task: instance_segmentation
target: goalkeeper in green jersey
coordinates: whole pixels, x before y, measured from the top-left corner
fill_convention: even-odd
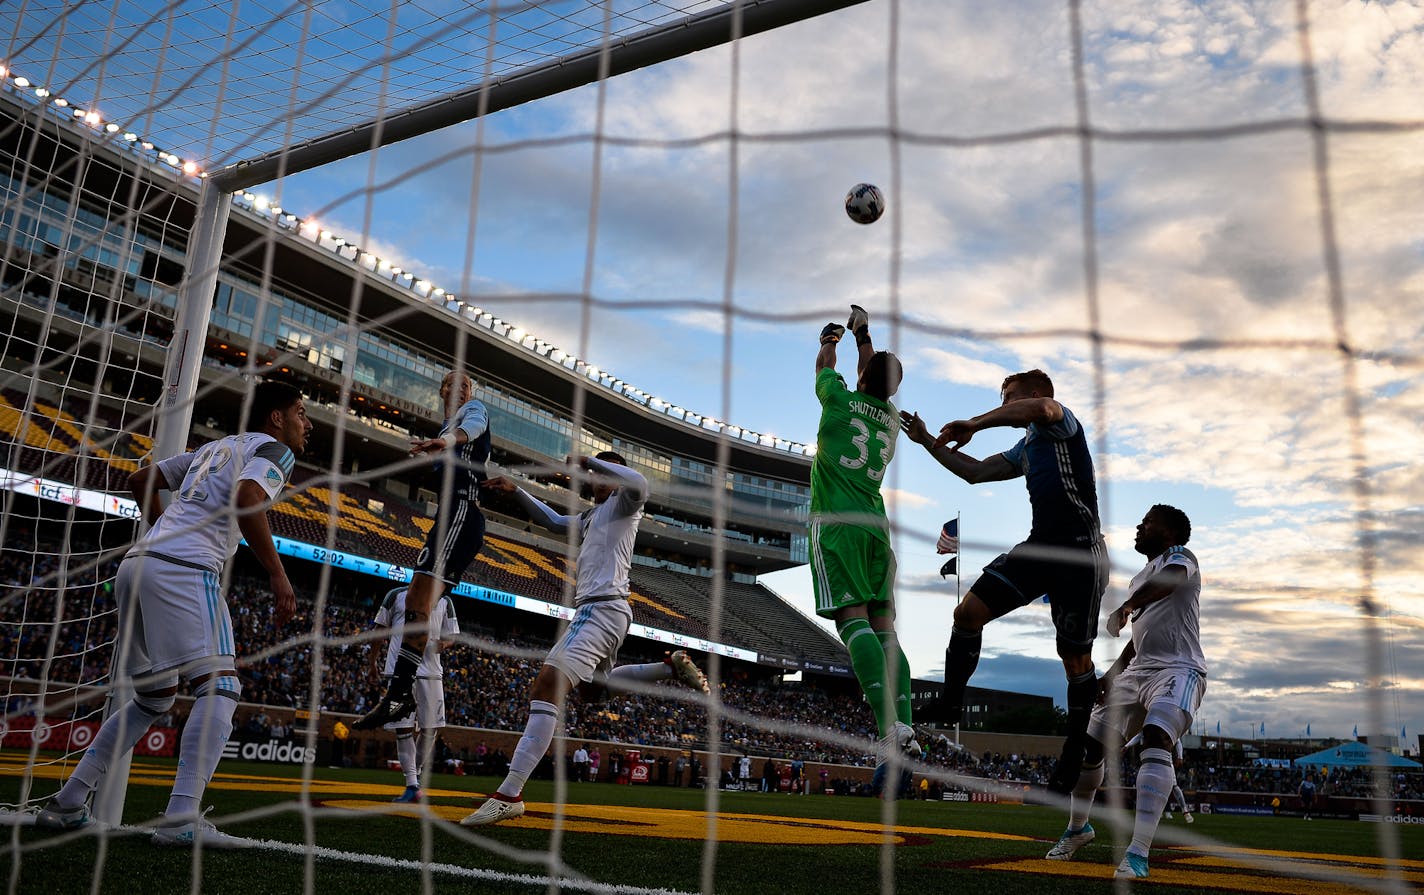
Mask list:
[[[854,304],[847,325],[829,324],[822,330],[816,362],[815,394],[823,407],[811,475],[811,562],[817,614],[834,620],[840,637],[850,653],[852,668],[873,711],[880,739],[877,749],[877,782],[884,782],[884,768],[892,753],[919,755],[912,725],[909,666],[895,632],[893,590],[896,567],[880,486],[893,455],[901,421],[891,399],[903,377],[902,365],[893,353],[873,350],[866,311]],[[837,345],[848,329],[854,336],[858,354],[856,390],[850,390],[835,369]]]

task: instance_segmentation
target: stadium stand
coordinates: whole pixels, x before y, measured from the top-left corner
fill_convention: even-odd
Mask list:
[[[337,549],[411,567],[433,522],[422,507],[347,477],[334,486],[324,472],[298,466],[291,489],[273,509],[274,535],[320,545],[327,544],[328,527],[335,518]],[[0,438],[16,443],[11,455],[20,470],[66,481],[78,481],[94,489],[125,493],[125,476],[146,458],[153,444],[147,436],[123,433],[117,412],[101,404],[97,419],[104,423],[84,433],[73,414],[53,405],[36,401],[30,422],[21,427],[24,395],[8,390],[0,396]],[[724,589],[723,637],[753,650],[829,662],[842,661],[840,643],[760,585],[729,581]],[[572,572],[561,550],[538,544],[545,539],[531,537],[526,544],[502,536],[494,526],[466,577],[471,583],[550,602],[560,603]],[[710,578],[638,564],[633,569],[635,622],[699,639],[708,638],[707,618],[712,585]]]

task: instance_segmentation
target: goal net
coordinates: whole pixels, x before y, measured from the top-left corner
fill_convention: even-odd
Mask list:
[[[1396,892],[1407,884],[1395,814],[1424,808],[1416,770],[1389,769],[1423,718],[1416,637],[1424,591],[1407,551],[1418,517],[1421,290],[1417,206],[1403,197],[1424,180],[1417,27],[1366,8],[1172,12],[1044,3],[1032,30],[1007,12],[913,0],[663,0],[367,4],[35,3],[0,7],[0,684],[5,692],[0,801],[23,815],[56,792],[129,682],[116,679],[115,568],[140,529],[129,473],[239,429],[255,383],[266,377],[298,383],[316,429],[270,519],[298,598],[297,620],[274,629],[262,569],[243,551],[223,571],[244,692],[225,760],[285,763],[279,797],[236,802],[218,822],[273,824],[267,846],[305,887],[330,882],[316,858],[420,879],[602,891],[752,890],[722,851],[760,842],[733,796],[748,787],[847,794],[869,782],[876,726],[838,637],[813,619],[807,533],[818,408],[809,381],[819,328],[855,303],[870,308],[875,346],[899,353],[907,376],[896,403],[934,426],[989,410],[1006,373],[1043,367],[1088,432],[1113,568],[1105,613],[1127,598],[1133,526],[1153,503],[1183,504],[1196,524],[1210,689],[1189,733],[1195,791],[1325,743],[1309,726],[1369,740],[1367,769],[1319,776],[1354,817],[1375,817],[1369,861],[1283,865],[1264,853],[1230,852],[1245,870]],[[573,697],[557,734],[540,839],[475,836],[458,827],[471,791],[434,773],[500,776],[496,751],[513,752],[539,661],[572,615],[577,541],[539,533],[515,503],[486,500],[487,542],[452,597],[463,631],[445,648],[447,734],[423,744],[424,807],[394,828],[386,791],[353,775],[395,761],[393,739],[340,735],[381,689],[367,669],[387,641],[370,623],[387,591],[407,580],[455,480],[406,450],[441,428],[440,378],[464,370],[490,415],[492,469],[567,513],[591,507],[563,458],[617,450],[652,484],[631,573],[633,623],[621,660],[656,664],[667,650],[688,649],[713,682],[710,700],[665,684],[637,686],[602,709]],[[960,571],[1012,548],[1028,520],[1014,482],[979,497],[904,438],[883,482],[896,554],[899,630],[918,688],[941,674],[955,590],[935,574],[938,525],[966,506]],[[591,769],[562,760],[584,742],[619,751],[617,777],[705,782],[687,868],[612,878],[580,838],[619,821],[573,788]],[[914,790],[1067,807],[1043,791],[1052,711],[1042,740],[963,739],[974,722],[928,734],[924,757],[906,762]],[[988,627],[976,685],[1012,690],[1061,671],[1047,606],[1031,605]],[[110,820],[139,823],[168,779],[191,698],[185,691],[100,796]],[[876,849],[865,878],[886,892],[920,879],[897,855],[926,826],[898,799],[883,799],[847,843]],[[1134,762],[1110,760],[1103,827],[1130,841]],[[12,889],[68,842],[17,827],[7,844]],[[416,851],[327,847],[328,825],[354,820],[419,843]],[[839,209],[846,187],[873,180],[889,200],[880,222],[861,227]],[[1172,840],[1211,856],[1234,846],[1191,829]],[[986,430],[966,450],[979,457],[1013,445]],[[94,879],[132,858],[101,847]],[[1322,659],[1309,673],[1285,668],[1281,653]],[[1276,774],[1274,810],[1297,810]],[[839,370],[850,381],[854,345],[844,339]],[[1119,646],[1098,641],[1099,672]]]

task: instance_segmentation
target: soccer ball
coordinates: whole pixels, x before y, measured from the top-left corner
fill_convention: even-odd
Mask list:
[[[339,740],[344,740],[348,738],[350,733],[349,727],[344,723],[338,719],[333,726],[333,736]]]
[[[881,217],[885,209],[885,199],[878,187],[867,183],[859,183],[846,194],[845,207],[847,215],[854,221],[861,224],[872,224]]]

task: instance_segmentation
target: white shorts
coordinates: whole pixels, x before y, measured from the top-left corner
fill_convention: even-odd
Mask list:
[[[564,672],[574,684],[592,681],[597,673],[605,675],[612,669],[617,652],[626,636],[632,621],[632,613],[628,600],[619,598],[584,603],[576,608],[575,614],[564,634],[547,655],[545,662]]]
[[[1201,703],[1206,687],[1205,675],[1190,668],[1178,668],[1134,670],[1130,667],[1119,675],[1108,692],[1105,703],[1095,708],[1089,721],[1088,734],[1100,742],[1105,742],[1113,729],[1125,741],[1138,733],[1148,721],[1163,728],[1175,741],[1188,731]]]
[[[134,677],[168,671],[195,674],[214,669],[235,669],[235,645],[231,620],[218,573],[151,556],[125,557],[118,570],[115,584],[120,623],[123,628],[120,649],[125,673]]]
[[[389,723],[384,726],[384,730],[397,731],[413,729],[417,727],[423,731],[433,731],[445,726],[446,722],[444,699],[443,678],[415,678],[412,691],[415,702],[415,711],[409,716]]]

